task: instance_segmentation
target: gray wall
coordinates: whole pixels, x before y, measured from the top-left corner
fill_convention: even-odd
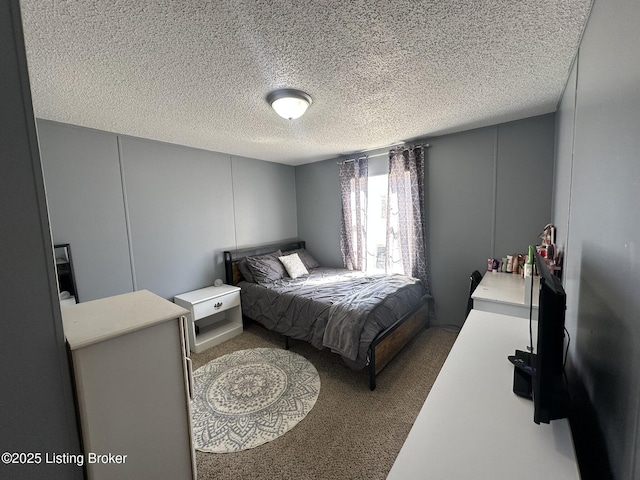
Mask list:
[[[343,267],[340,250],[341,212],[341,199],[339,173],[336,159],[299,166],[295,169],[298,215],[298,233],[300,238],[306,241],[307,248],[323,266]]]
[[[588,413],[591,406],[595,408],[595,427],[601,429],[606,445],[603,451],[578,450],[578,454],[589,463],[596,463],[609,456],[613,477],[619,479],[640,479],[640,378],[636,369],[640,362],[640,296],[637,291],[640,277],[640,76],[640,3],[635,0],[622,0],[617,2],[595,2],[581,45],[577,61],[566,89],[558,115],[557,164],[554,204],[554,220],[561,229],[559,239],[566,252],[563,279],[567,295],[566,325],[571,335],[569,363],[573,390],[580,393],[578,414]],[[590,465],[587,478],[605,478],[596,465]],[[587,444],[598,445],[590,436]],[[579,442],[585,435],[577,435]]]
[[[431,146],[428,150],[427,186],[428,204],[427,233],[431,275],[432,292],[434,297],[438,323],[462,325],[465,315],[470,273],[477,268],[483,275],[487,269],[487,258],[493,258],[494,227],[495,165],[497,128],[493,127],[440,137],[429,141]]]
[[[79,300],[83,301],[110,296],[132,291],[132,275],[129,252],[123,194],[118,156],[118,141],[115,135],[93,130],[72,127],[57,123],[38,120],[38,138],[43,164],[52,232],[55,243],[70,243]]]
[[[121,157],[132,248],[132,263],[135,275],[135,289],[146,289],[166,298],[212,284],[217,275],[222,276],[221,254],[217,251],[235,245],[230,158],[226,155],[130,137],[120,137]]]
[[[110,133],[38,119],[38,132],[54,241],[71,244],[80,302],[146,288],[164,298],[213,284],[216,278],[224,278],[222,251],[229,249],[297,237],[295,173],[294,167]]]
[[[241,157],[232,156],[234,204],[236,227],[236,242],[239,248],[288,239],[297,238],[297,208],[296,204],[297,192],[295,188],[295,168],[275,163],[263,162]]]
[[[438,323],[461,325],[464,321],[470,274],[475,268],[485,273],[487,259],[514,253],[526,253],[528,245],[537,243],[539,234],[551,218],[555,116],[551,114],[486,128],[429,139],[430,147],[427,151],[427,233],[432,286]],[[310,250],[320,261],[340,266],[340,197],[338,169],[335,159],[296,167],[299,236],[306,240]],[[381,158],[377,157],[373,162],[376,167]]]
[[[501,125],[497,128],[496,180],[495,237],[494,256],[502,256],[515,251],[527,254],[527,245],[540,243],[539,236],[546,224],[550,222],[553,184],[555,123],[554,114]]]
[[[0,234],[0,302],[2,309],[0,320],[0,452],[40,452],[43,456],[39,465],[6,465],[0,462],[0,477],[10,479],[83,479],[83,470],[74,464],[61,465],[47,464],[44,458],[45,453],[80,453],[80,445],[74,408],[71,375],[66,351],[56,284],[53,250],[31,101],[18,0],[0,2],[0,96],[0,157],[2,164],[0,214],[1,223]]]
[[[494,126],[431,139],[428,151],[428,231],[432,286],[438,323],[460,325],[464,322],[469,285],[469,275],[475,268],[485,274],[488,258],[501,258],[514,253],[527,253],[528,245],[538,243],[538,236],[551,218],[554,150],[554,115],[550,114]]]

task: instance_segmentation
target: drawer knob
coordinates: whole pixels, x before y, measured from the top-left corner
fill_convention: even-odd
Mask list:
[[[219,303],[214,304],[214,308],[219,309],[221,306],[222,308],[223,303],[221,302],[217,302]]]

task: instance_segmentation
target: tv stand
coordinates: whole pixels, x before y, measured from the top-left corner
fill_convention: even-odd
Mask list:
[[[507,360],[516,347],[525,351],[529,342],[529,319],[473,310],[468,317],[412,428],[387,478],[393,480],[489,478],[493,480],[509,479],[538,480],[543,478],[564,479],[580,479],[570,428],[567,419],[556,420],[548,424],[536,425],[533,420],[533,402],[512,393],[513,367]]]

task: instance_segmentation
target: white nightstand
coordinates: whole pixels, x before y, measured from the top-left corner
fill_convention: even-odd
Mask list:
[[[213,286],[182,294],[174,297],[174,303],[189,310],[188,321],[188,334],[191,352],[198,353],[241,333],[243,329],[240,299],[240,288],[235,286],[223,285],[218,287]]]

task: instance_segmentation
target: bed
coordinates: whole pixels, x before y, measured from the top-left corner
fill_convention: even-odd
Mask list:
[[[305,242],[297,240],[224,252],[226,282],[241,287],[241,304],[244,317],[285,336],[285,348],[289,348],[289,338],[307,341],[319,349],[327,348],[341,356],[344,363],[354,370],[368,369],[370,389],[375,390],[377,375],[422,328],[428,327],[428,296],[419,280],[399,275],[370,275],[349,270],[323,267],[306,251]]]

